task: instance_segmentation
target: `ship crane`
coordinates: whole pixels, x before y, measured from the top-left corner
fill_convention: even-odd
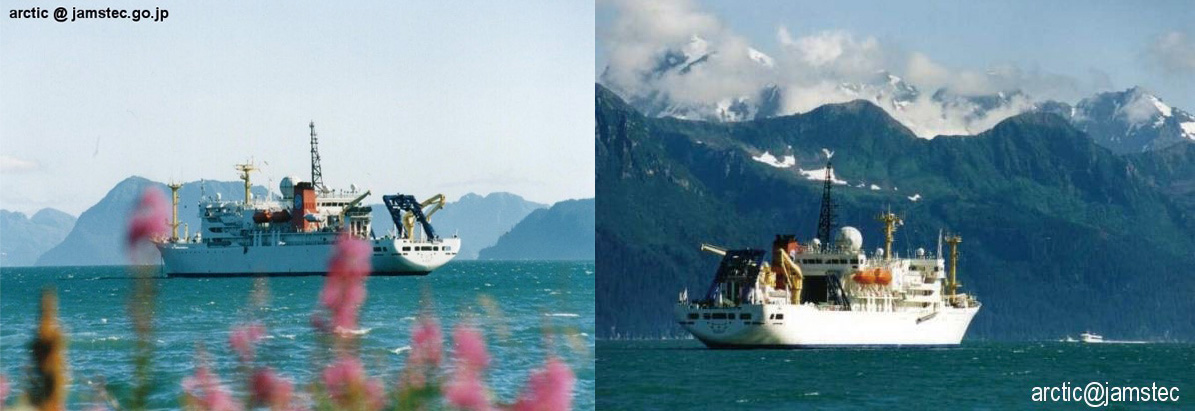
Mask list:
[[[399,237],[408,238],[413,238],[413,229],[407,229],[403,222],[404,212],[408,212],[413,214],[415,218],[421,225],[429,240],[435,241],[439,239],[432,226],[423,212],[423,206],[417,201],[413,195],[395,194],[397,195],[383,195],[383,201],[389,212],[396,227],[400,230]]]
[[[418,204],[422,211],[426,220],[430,223],[431,216],[444,207],[447,198],[442,194],[438,194]],[[412,239],[414,232],[414,225],[416,221],[415,215],[413,211],[407,211],[403,218],[403,222],[407,235],[407,239]]]
[[[372,193],[368,190],[366,192],[351,201],[344,206],[341,210],[339,217],[341,224],[342,229],[347,229],[349,226],[349,220],[347,217],[348,211],[362,202],[365,198]]]

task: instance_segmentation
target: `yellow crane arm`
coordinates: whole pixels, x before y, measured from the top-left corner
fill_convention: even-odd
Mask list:
[[[347,204],[343,207],[340,213],[340,219],[342,227],[347,227],[348,222],[346,218],[346,215],[349,209],[356,206],[368,196],[372,193],[368,189],[367,191]]]
[[[436,212],[444,207],[446,203],[446,197],[442,194],[437,194],[420,203],[420,209],[427,209],[430,205],[432,209],[424,211],[425,218],[430,222],[432,215]],[[403,215],[403,224],[405,227],[408,239],[413,239],[414,233],[415,215],[409,211]]]

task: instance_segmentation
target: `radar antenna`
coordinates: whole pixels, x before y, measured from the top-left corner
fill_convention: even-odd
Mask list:
[[[817,234],[816,238],[823,244],[830,245],[830,237],[835,224],[835,216],[836,218],[835,206],[831,194],[831,189],[833,182],[833,168],[832,163],[829,159],[832,154],[827,155],[826,173]]]
[[[314,130],[314,122],[309,123],[310,131],[311,159],[311,179],[313,187],[320,191],[322,193],[326,193],[329,191],[323,183],[322,175],[322,171],[320,163],[320,157],[318,151],[318,143],[317,134]]]

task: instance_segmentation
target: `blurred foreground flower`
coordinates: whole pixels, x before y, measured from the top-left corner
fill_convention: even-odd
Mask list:
[[[244,409],[241,405],[234,402],[230,393],[221,383],[219,379],[209,368],[201,353],[200,364],[194,375],[184,379],[182,383],[185,396],[184,405],[186,409],[191,410],[229,411]]]
[[[170,204],[166,200],[166,195],[161,194],[161,190],[151,187],[141,191],[141,197],[133,211],[133,215],[129,216],[129,227],[128,232],[125,236],[125,245],[134,255],[134,263],[147,264],[146,260],[137,260],[135,252],[142,245],[166,237],[166,233],[170,232]]]
[[[453,334],[454,346],[454,354],[456,358],[455,368],[452,378],[445,386],[445,396],[450,404],[461,409],[481,411],[490,409],[487,389],[482,381],[482,374],[489,363],[489,357],[484,340],[479,330],[470,326],[458,326]]]
[[[47,289],[42,293],[40,318],[37,337],[31,345],[34,367],[30,374],[28,396],[32,405],[42,410],[64,410],[66,403],[68,380],[66,365],[66,346],[65,337],[58,323],[57,312],[57,297],[53,290]]]
[[[551,411],[571,409],[572,392],[575,381],[575,377],[571,369],[558,358],[550,356],[543,370],[539,370],[532,374],[529,380],[527,390],[520,397],[513,407],[515,411]]]
[[[344,232],[337,240],[323,288],[320,294],[320,303],[331,312],[331,327],[333,331],[343,335],[357,329],[358,310],[365,300],[366,294],[364,281],[371,271],[370,260],[371,249],[368,243]],[[317,321],[317,325],[328,325],[327,323]]]

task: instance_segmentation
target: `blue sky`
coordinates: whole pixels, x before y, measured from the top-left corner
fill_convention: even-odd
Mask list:
[[[0,208],[30,212],[49,205],[77,215],[123,178],[137,174],[157,181],[236,180],[234,165],[251,157],[266,167],[255,181],[275,184],[285,175],[309,176],[308,121],[315,120],[320,137],[325,182],[338,188],[354,184],[382,193],[402,192],[424,197],[443,192],[452,199],[469,192],[509,191],[542,202],[594,196],[592,128],[595,5],[587,2],[380,2],[351,6],[322,2],[176,2],[112,1],[100,6],[118,8],[168,7],[171,16],[165,22],[14,20],[5,18],[0,27],[5,50],[0,56],[0,166]],[[6,2],[6,8],[47,7],[43,1]]]
[[[901,56],[921,54],[948,70],[982,72],[994,66],[1017,68],[1028,75],[1073,81],[1073,89],[1054,97],[1075,99],[1084,93],[1124,89],[1137,85],[1146,87],[1169,103],[1192,113],[1195,107],[1195,2],[1174,0],[1143,2],[1117,1],[1010,1],[988,2],[929,1],[895,3],[884,1],[678,1],[683,9],[711,16],[719,27],[745,39],[753,47],[774,56],[782,48],[777,33],[782,26],[794,39],[829,32],[845,32],[860,42],[871,37],[890,59],[901,60]],[[606,67],[613,40],[610,32],[628,5],[618,1],[602,1],[598,6],[597,74]],[[1172,47],[1158,47],[1168,34],[1182,40]],[[900,74],[900,64],[889,69]],[[1176,54],[1162,57],[1161,52]]]

